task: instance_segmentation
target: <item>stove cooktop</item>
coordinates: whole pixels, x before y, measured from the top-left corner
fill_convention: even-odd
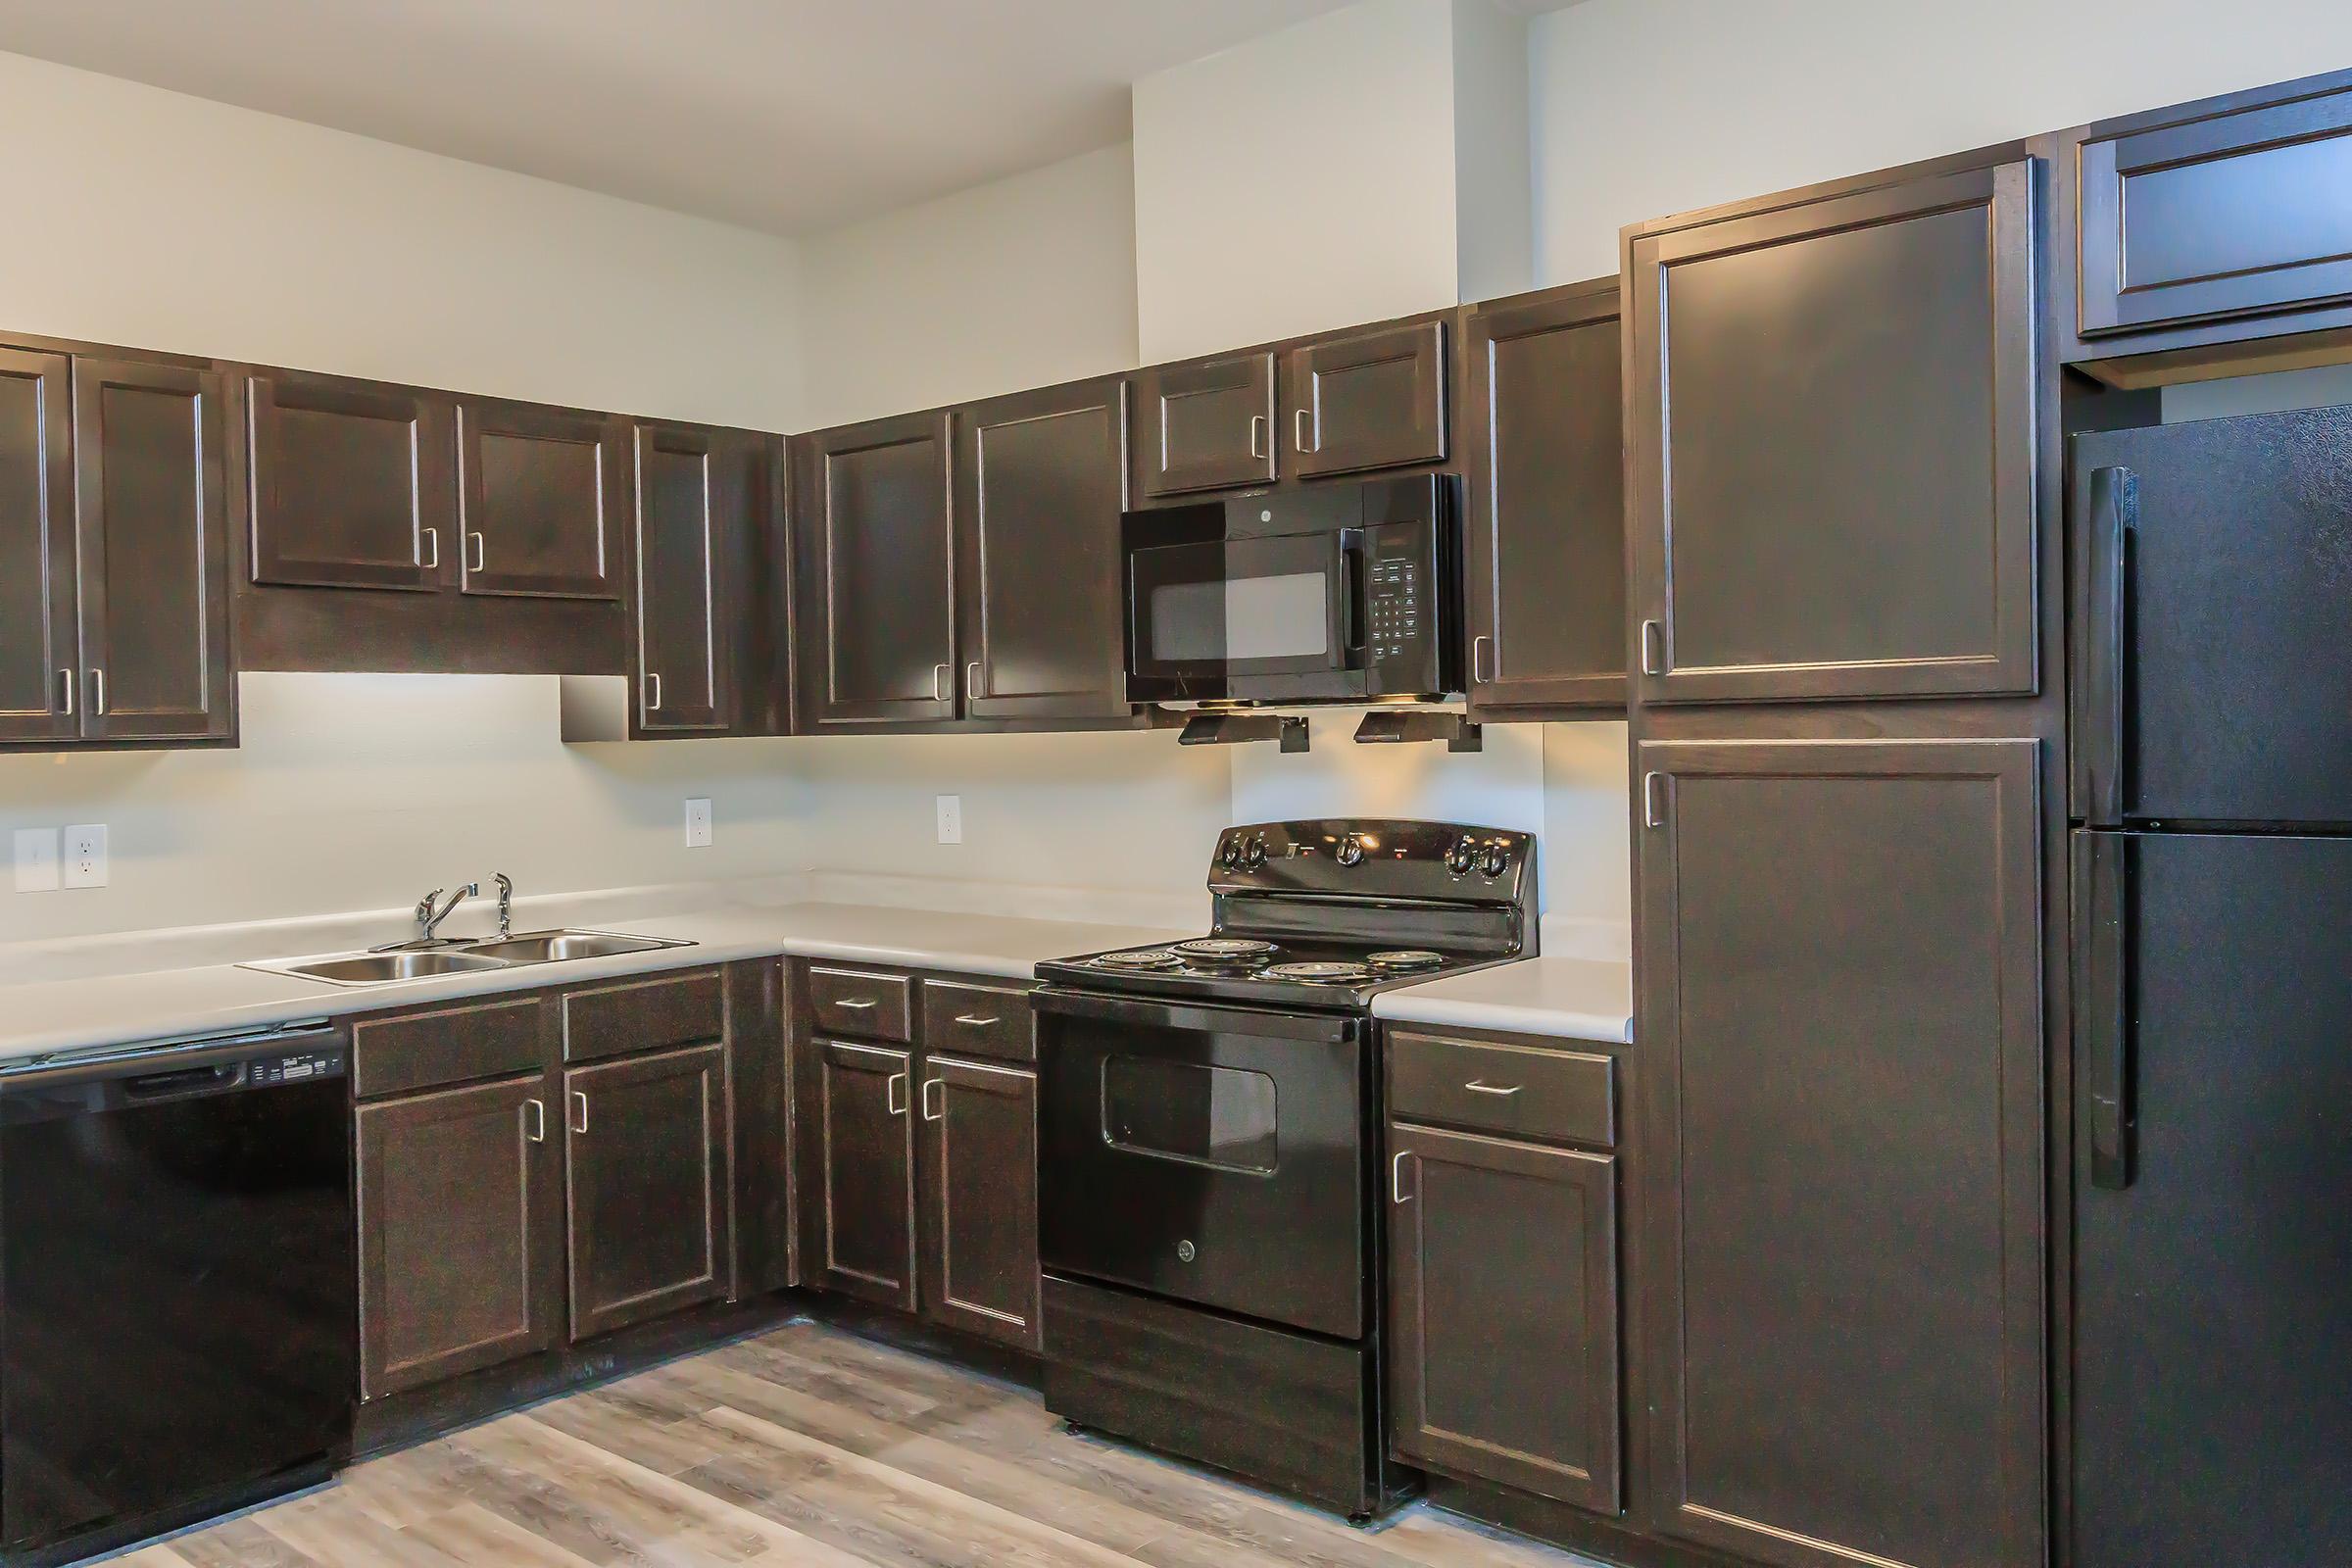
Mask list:
[[[1515,960],[1523,955],[1454,951],[1347,940],[1241,938],[1220,935],[1150,948],[1116,950],[1038,964],[1039,979],[1076,988],[1165,997],[1359,1009],[1378,992]]]

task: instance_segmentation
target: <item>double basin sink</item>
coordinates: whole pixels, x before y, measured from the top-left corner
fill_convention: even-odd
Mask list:
[[[690,942],[599,932],[555,930],[469,942],[458,942],[297,959],[251,962],[242,967],[307,978],[340,986],[365,986],[569,960],[619,956],[695,945]]]

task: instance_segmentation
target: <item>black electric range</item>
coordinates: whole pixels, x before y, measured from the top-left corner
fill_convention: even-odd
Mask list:
[[[1377,992],[1530,956],[1535,951],[1535,842],[1525,832],[1412,821],[1334,818],[1238,827],[1220,836],[1211,862],[1212,929],[1202,937],[1152,948],[1117,950],[1038,964],[1039,1117],[1046,1405],[1076,1423],[1206,1462],[1359,1517],[1379,1512],[1410,1488],[1386,1462],[1381,1412],[1379,1168],[1382,1085],[1369,1007]]]

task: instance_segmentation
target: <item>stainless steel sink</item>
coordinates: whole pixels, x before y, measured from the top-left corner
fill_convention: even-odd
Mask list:
[[[517,963],[537,963],[626,955],[687,944],[656,939],[609,933],[570,931],[549,931],[514,935],[507,938],[466,944],[461,952]]]
[[[355,955],[270,965],[275,971],[344,985],[367,985],[505,968],[511,965],[501,958],[449,951],[429,951]]]
[[[340,986],[366,986],[694,946],[691,942],[595,931],[552,930],[471,942],[448,942],[363,953],[340,954],[307,958],[247,962],[241,967],[295,976]]]

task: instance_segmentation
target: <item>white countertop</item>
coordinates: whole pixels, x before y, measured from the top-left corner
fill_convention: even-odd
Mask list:
[[[1475,1028],[1618,1044],[1632,1040],[1632,984],[1630,963],[1565,956],[1541,956],[1377,994],[1372,1009],[1379,1018],[1462,1028]]]
[[[745,905],[637,918],[602,911],[591,928],[691,942],[693,946],[351,989],[221,963],[156,971],[0,985],[0,1060],[100,1046],[203,1035],[520,990],[784,955],[1027,979],[1038,961],[1125,946],[1145,946],[1193,934],[1173,929],[806,901],[772,906]]]

